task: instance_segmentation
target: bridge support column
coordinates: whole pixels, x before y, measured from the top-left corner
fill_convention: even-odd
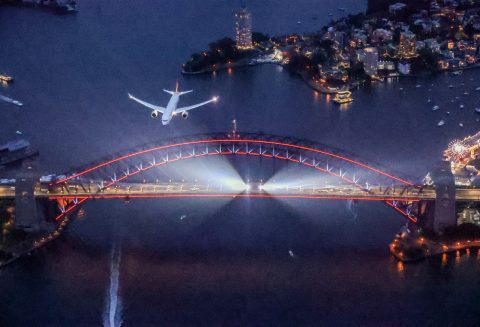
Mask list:
[[[35,197],[34,191],[37,180],[35,176],[36,172],[35,162],[27,161],[23,164],[22,170],[17,174],[15,189],[16,192],[15,197],[15,228],[28,232],[37,232],[45,228],[45,221],[39,213],[37,206],[37,201]]]
[[[451,170],[450,163],[446,161],[442,161],[437,164],[432,174],[433,182],[434,180],[436,194],[435,209],[433,224],[433,231],[440,233],[447,227],[457,226],[456,207],[456,191],[454,178]]]

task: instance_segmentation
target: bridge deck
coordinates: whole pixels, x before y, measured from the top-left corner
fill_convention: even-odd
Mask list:
[[[113,187],[103,188],[101,183],[84,183],[82,184],[75,184],[52,186],[37,184],[35,188],[35,197],[40,198],[118,198],[153,197],[222,196],[246,196],[257,197],[261,196],[284,197],[295,197],[337,199],[382,200],[401,200],[405,201],[424,200],[432,200],[436,198],[435,190],[431,188],[420,189],[413,187],[372,187],[367,191],[351,185],[319,186],[291,187],[276,187],[268,185],[262,186],[255,184],[248,190],[244,187],[227,187],[223,185],[213,184],[183,183],[120,183]],[[457,193],[457,200],[480,200],[480,190],[472,189],[459,189]],[[0,198],[15,197],[15,186],[0,186]]]
[[[37,184],[35,188],[35,197],[56,199],[61,198],[134,198],[174,197],[201,196],[246,196],[257,197],[261,196],[284,197],[297,197],[335,199],[384,200],[414,201],[419,200],[433,200],[437,197],[434,188],[396,187],[372,187],[367,191],[351,185],[319,186],[291,187],[255,186],[250,190],[240,187],[228,187],[216,184],[182,183],[121,183],[113,187],[104,188],[98,183],[84,183],[82,184],[71,184],[64,186],[52,186]],[[456,201],[480,201],[480,189],[461,188],[456,190]],[[0,186],[0,198],[15,198],[15,186]]]

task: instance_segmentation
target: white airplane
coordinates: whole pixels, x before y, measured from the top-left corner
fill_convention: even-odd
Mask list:
[[[186,91],[180,92],[179,89],[178,80],[177,82],[175,91],[171,91],[163,89],[163,91],[172,95],[166,107],[157,106],[144,101],[137,98],[128,93],[129,98],[153,110],[151,114],[151,118],[156,118],[162,113],[162,124],[165,125],[169,124],[172,118],[176,115],[180,113],[184,119],[188,118],[188,111],[193,109],[207,104],[218,100],[218,97],[214,97],[210,100],[189,106],[178,108],[177,109],[177,105],[179,101],[179,96],[192,92],[193,90]]]

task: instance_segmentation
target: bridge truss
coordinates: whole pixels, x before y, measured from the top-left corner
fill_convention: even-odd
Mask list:
[[[82,187],[87,183],[96,183],[98,193],[111,188],[132,178],[159,167],[170,165],[177,162],[196,158],[222,156],[232,157],[236,156],[265,158],[282,161],[310,168],[333,177],[362,191],[367,195],[382,186],[385,194],[396,188],[403,188],[407,191],[416,188],[414,184],[401,177],[388,173],[384,170],[366,163],[367,161],[340,150],[320,144],[298,139],[261,134],[235,134],[234,136],[222,133],[198,135],[180,139],[167,140],[118,153],[97,162],[77,168],[74,172],[70,173],[50,184],[50,187],[63,188],[66,200],[60,206],[61,212],[56,219],[60,219],[74,210],[88,199],[88,197],[75,196],[71,186]],[[414,214],[416,201],[409,201],[387,200],[386,203],[413,222],[418,221]]]

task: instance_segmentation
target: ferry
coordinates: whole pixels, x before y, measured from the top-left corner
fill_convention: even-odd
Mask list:
[[[32,148],[30,143],[25,140],[21,139],[19,140],[10,142],[6,144],[0,146],[0,167],[4,165],[8,164],[30,157],[37,155],[38,153],[37,149]]]
[[[338,91],[333,99],[334,102],[338,104],[342,104],[349,103],[353,101],[352,94],[352,92],[348,91]]]
[[[10,76],[5,74],[0,74],[0,81],[5,83],[9,83],[13,82],[13,77]]]

